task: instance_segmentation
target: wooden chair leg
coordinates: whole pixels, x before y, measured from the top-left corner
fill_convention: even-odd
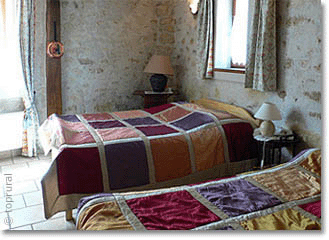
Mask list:
[[[68,210],[66,210],[66,221],[70,221],[74,219],[73,218],[72,209]]]

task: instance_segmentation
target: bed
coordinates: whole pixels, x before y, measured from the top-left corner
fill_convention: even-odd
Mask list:
[[[82,198],[79,203],[76,226],[78,230],[321,230],[321,151],[317,149],[308,149],[303,151],[289,162],[270,169],[242,174],[235,177],[213,180],[198,184],[141,192],[101,194]]]
[[[192,183],[214,178],[233,175],[237,173],[252,169],[257,163],[257,145],[252,137],[253,129],[259,124],[245,109],[208,99],[202,99],[192,103],[172,103],[142,110],[135,110],[105,113],[62,115],[52,114],[40,127],[39,134],[45,153],[52,151],[53,155],[53,160],[50,167],[41,182],[43,194],[45,216],[47,219],[58,212],[66,211],[68,220],[72,219],[72,209],[76,208],[80,198],[97,193],[123,192],[130,191],[162,188]]]

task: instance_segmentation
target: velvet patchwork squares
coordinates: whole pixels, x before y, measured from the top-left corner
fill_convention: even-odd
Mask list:
[[[126,111],[114,112],[115,115],[122,119],[133,118],[142,117],[146,117],[148,114],[140,110],[129,110],[131,111]]]
[[[294,209],[290,208],[276,212],[275,213],[244,221],[240,223],[243,228],[247,230],[321,230],[321,225],[315,221],[303,215],[299,212]]]
[[[155,120],[150,117],[146,117],[144,118],[139,118],[125,119],[124,121],[130,124],[131,125],[135,126],[144,125],[153,125],[160,124],[160,122]]]
[[[205,187],[197,188],[197,191],[204,197],[220,209],[226,214],[231,217],[249,213],[267,208],[272,207],[281,203],[281,201],[276,198],[268,193],[257,187],[245,180],[241,179],[241,180],[232,181],[225,183],[218,184]]]
[[[60,125],[61,125],[63,130],[62,130],[63,132],[68,131],[70,132],[75,131],[88,131],[88,130],[82,122],[74,122],[66,121],[60,118],[58,118],[58,121]]]
[[[299,205],[299,207],[308,212],[318,217],[319,218],[321,218],[321,200],[318,201],[309,203],[301,205]]]
[[[108,141],[121,139],[136,138],[140,136],[133,130],[129,128],[125,127],[120,127],[118,128],[102,129],[98,129],[96,130],[97,132],[101,137],[103,141]]]
[[[96,142],[94,138],[90,133],[89,131],[64,131],[63,133],[64,143],[67,144],[72,145],[76,145],[88,143],[94,143]]]
[[[195,112],[191,114],[182,119],[179,120],[172,123],[171,124],[175,126],[184,130],[188,130],[201,126],[205,124],[214,122],[214,120],[209,116],[208,115],[197,112]]]
[[[98,129],[114,128],[117,127],[125,127],[125,125],[119,121],[115,120],[111,121],[107,121],[95,122],[88,122],[93,128]]]
[[[176,106],[177,107],[173,107],[154,116],[165,122],[170,122],[181,118],[191,113],[191,111],[186,110],[183,108]]]
[[[165,104],[163,105],[158,106],[154,107],[153,107],[146,109],[144,109],[144,111],[149,113],[151,114],[155,114],[163,111],[175,106],[176,105],[170,104]]]
[[[80,122],[80,121],[76,115],[56,115],[57,117],[63,120],[70,122]]]
[[[189,193],[186,191],[177,191],[179,192],[174,192],[150,196],[128,200],[126,201],[129,207],[145,227],[149,230],[185,230],[190,229],[216,221],[221,219],[213,213],[198,201]]]
[[[145,149],[145,145],[143,141],[136,141],[132,142],[128,142],[105,145],[105,152],[107,161],[109,181],[110,183],[110,189],[120,189],[137,186],[145,185],[149,183],[149,171],[147,162],[147,158]]]
[[[189,159],[189,148],[184,136],[179,135],[166,138],[158,138],[150,139],[151,148],[152,152],[152,157],[154,164],[156,182],[160,182],[183,177],[188,175],[192,172],[191,167],[191,162]]]
[[[321,193],[321,188],[320,179],[314,177],[304,172],[298,170],[295,168],[291,167],[276,171],[253,176],[252,179],[256,181],[264,186],[282,198],[289,201],[297,200],[313,196]]]
[[[154,126],[140,127],[136,127],[136,129],[140,130],[142,132],[147,136],[151,136],[164,135],[173,133],[177,133],[178,131],[174,129],[164,125],[159,125],[161,126]]]
[[[95,121],[99,120],[97,121],[110,120],[114,118],[108,113],[96,113],[94,114],[82,114],[83,117],[88,121]]]

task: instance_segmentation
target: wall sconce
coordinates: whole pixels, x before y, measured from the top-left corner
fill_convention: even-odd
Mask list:
[[[190,9],[192,13],[192,14],[196,14],[198,11],[198,5],[200,0],[188,0]]]

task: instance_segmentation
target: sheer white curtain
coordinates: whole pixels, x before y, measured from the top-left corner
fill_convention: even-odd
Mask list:
[[[21,97],[22,95],[21,91],[23,86],[22,75],[20,56],[19,39],[19,31],[18,0],[1,0],[0,35],[0,99],[5,99]]]
[[[8,99],[22,97],[25,107],[24,114],[22,140],[22,155],[30,157],[37,155],[37,140],[38,116],[34,101],[34,94],[35,96],[33,70],[34,62],[34,35],[35,37],[34,27],[35,23],[34,0],[0,0],[1,11],[0,12],[0,69],[0,99]],[[7,130],[9,135],[11,129]]]
[[[244,66],[246,62],[247,40],[247,36],[248,14],[248,1],[246,0],[236,0],[236,12],[232,28],[232,33],[231,44],[235,47],[231,47],[232,64],[236,65],[242,65]]]
[[[236,0],[235,16],[233,21],[233,0],[222,0],[220,1],[216,1],[216,14],[215,23],[216,27],[215,38],[215,68],[231,68],[231,64],[238,65],[245,65],[246,59],[247,26],[248,16],[248,0]]]
[[[230,40],[231,42],[232,24],[232,0],[225,0],[221,1],[216,1],[216,19],[215,46],[215,68],[231,68],[231,47]]]
[[[19,3],[15,0],[0,0],[0,130],[1,136],[6,136],[1,138],[0,139],[0,151],[7,151],[22,148],[23,114],[21,107],[22,95],[21,90],[23,85],[22,78],[22,74],[20,62],[19,39],[19,23],[18,25],[19,18],[17,8]]]

